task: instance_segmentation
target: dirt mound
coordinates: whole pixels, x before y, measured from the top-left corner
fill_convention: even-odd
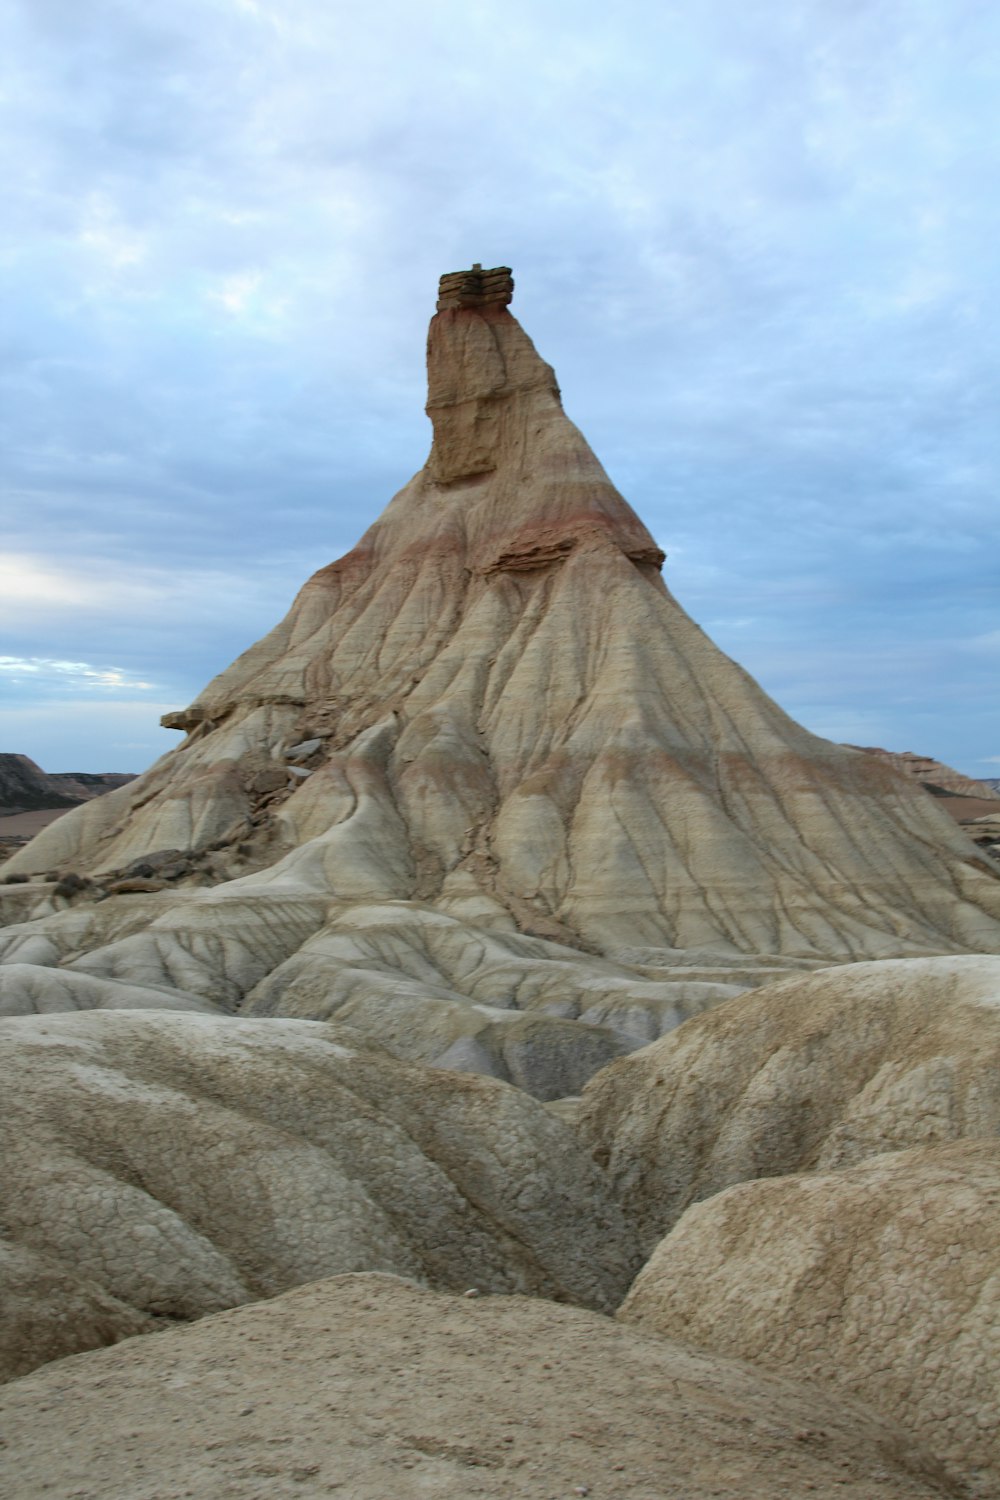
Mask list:
[[[3,1374],[18,1374],[43,1361],[174,1319],[193,1318],[341,1271],[392,1270],[436,1287],[531,1293],[609,1310],[621,1299],[640,1262],[633,1240],[596,1166],[568,1127],[522,1092],[491,1080],[403,1065],[383,1053],[361,1050],[321,1023],[161,1013],[95,1011],[6,1021],[0,1034],[0,1063],[9,1082],[0,1124],[5,1193],[4,1240],[12,1276],[5,1278]]]
[[[849,1165],[882,1152],[973,1136],[1000,1135],[1000,958],[971,956],[850,965],[788,980],[731,1000],[603,1071],[586,1089],[578,1120],[582,1138],[608,1170],[619,1197],[639,1222],[647,1252],[689,1204],[743,1180]]]
[[[838,1173],[768,1180],[740,1185],[688,1210],[640,1275],[619,1316],[629,1323],[724,1354],[750,1359],[795,1376],[826,1381],[864,1401],[868,1409],[900,1421],[961,1475],[980,1500],[1000,1497],[1000,1401],[996,1378],[1000,1360],[1000,1141],[973,1141],[891,1154]]]
[[[945,1482],[914,1440],[826,1390],[666,1343],[593,1314],[518,1298],[456,1298],[425,1292],[394,1278],[350,1275],[300,1289],[271,1302],[208,1318],[198,1324],[49,1366],[0,1392],[5,1439],[0,1471],[19,1500],[66,1500],[81,1493],[153,1500],[182,1495],[238,1495],[250,1500],[348,1495],[354,1500],[496,1497],[500,1500],[538,1500],[586,1495],[595,1500],[846,1500],[919,1500],[965,1493]]]

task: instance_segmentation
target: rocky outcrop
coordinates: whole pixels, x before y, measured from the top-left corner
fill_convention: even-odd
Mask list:
[[[725,1355],[751,1359],[800,1379],[823,1381],[863,1401],[869,1410],[900,1422],[949,1465],[981,1500],[1000,1497],[1000,1405],[996,1376],[1000,1355],[1000,1140],[971,1140],[882,1156],[842,1172],[745,1183],[689,1209],[640,1275],[619,1315],[627,1323]]]
[[[824,1500],[929,1500],[968,1493],[950,1484],[912,1436],[824,1389],[655,1339],[591,1313],[513,1297],[455,1297],[432,1293],[390,1277],[365,1275],[330,1279],[261,1304],[52,1366],[7,1386],[0,1397],[5,1443],[0,1453],[0,1480],[22,1500],[62,1500],[81,1491],[147,1500],[166,1495],[274,1497],[348,1495],[354,1500],[466,1500],[473,1494],[504,1500],[538,1500],[581,1495],[618,1500],[809,1497]]]
[[[1000,1137],[1000,958],[972,956],[850,965],[780,982],[727,1002],[602,1072],[585,1090],[578,1127],[585,1142],[607,1169],[621,1201],[639,1224],[647,1253],[690,1204],[744,1180],[847,1166],[887,1151],[983,1136]]]
[[[11,1273],[3,1291],[3,1375],[16,1375],[47,1359],[280,1292],[292,1286],[342,1271],[391,1270],[438,1288],[532,1294],[609,1310],[621,1299],[639,1264],[633,1238],[591,1158],[566,1126],[526,1095],[497,1082],[410,1066],[354,1044],[353,1036],[313,1022],[240,1020],[206,1015],[95,1012],[8,1020],[0,1034],[0,1066],[10,1083],[0,1121],[5,1197],[3,1248]]]
[[[1000,789],[989,779],[978,779],[969,777],[937,760],[911,752],[893,752],[877,747],[850,746],[866,754],[888,759],[903,772],[933,792],[944,792],[963,797],[978,799],[986,798],[1000,800]]]
[[[201,998],[186,993],[174,987],[157,987],[109,982],[86,974],[28,964],[13,963],[0,967],[0,1017],[49,1014],[80,1010],[176,1010],[210,1014],[220,1014],[220,1008]]]

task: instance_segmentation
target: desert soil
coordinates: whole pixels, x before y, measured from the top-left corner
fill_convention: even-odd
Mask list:
[[[519,1297],[461,1297],[429,1292],[391,1276],[350,1275],[312,1284],[275,1299],[58,1362],[5,1387],[1,1404],[0,1486],[20,1500],[180,1500],[185,1497],[249,1500],[335,1496],[340,1500],[467,1500],[474,1496],[535,1500],[589,1495],[594,1500],[801,1500],[906,1500],[964,1493],[948,1485],[900,1432],[828,1392],[640,1333],[593,1313]]]
[[[32,837],[65,814],[70,808],[60,808],[24,812],[0,817],[0,839],[7,837]]]

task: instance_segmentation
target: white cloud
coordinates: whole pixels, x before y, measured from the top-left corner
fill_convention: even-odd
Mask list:
[[[152,691],[155,684],[139,680],[119,667],[100,667],[86,662],[34,657],[0,656],[0,677],[15,685],[46,686],[59,685],[107,690]]]
[[[89,195],[85,205],[82,228],[79,233],[79,241],[89,251],[95,254],[101,264],[115,271],[138,265],[146,258],[148,247],[147,237],[121,222],[114,206],[104,194],[94,193]]]
[[[998,454],[993,394],[998,384],[995,161],[1000,99],[993,76],[1000,12],[977,3],[734,6],[730,0],[558,4],[388,0],[377,12],[307,0],[178,0],[168,8],[22,0],[0,18],[0,45],[12,61],[2,140],[9,161],[1,265],[10,330],[3,359],[8,493],[20,496],[0,574],[3,649],[27,659],[109,662],[187,693],[274,622],[307,572],[346,548],[390,496],[386,475],[423,458],[421,347],[437,274],[476,259],[514,264],[517,313],[565,382],[567,405],[653,531],[676,536],[664,576],[699,618],[717,619],[748,666],[774,655],[830,725],[863,692],[881,701],[862,664],[900,639],[911,643],[910,689],[941,721],[895,732],[941,754],[949,733],[970,760],[994,743],[979,726],[996,639],[980,602],[989,597]],[[842,639],[850,664],[826,661],[822,641]]]
[[[105,594],[100,582],[36,555],[13,553],[0,553],[0,621],[20,617],[25,609],[36,610],[85,609],[98,606]]]
[[[55,625],[54,634],[64,641],[76,622],[81,626],[88,620],[119,621],[121,630],[171,618],[189,626],[257,612],[260,602],[272,612],[267,624],[274,623],[274,613],[288,605],[307,568],[293,563],[290,583],[282,577],[272,582],[267,558],[259,568],[156,567],[101,556],[81,557],[73,564],[43,554],[0,553],[0,627],[21,634],[26,625]],[[63,659],[46,653],[45,660]]]
[[[222,305],[233,314],[239,314],[245,311],[261,284],[262,278],[259,272],[248,272],[228,276],[222,283],[220,288],[209,292],[209,297]]]

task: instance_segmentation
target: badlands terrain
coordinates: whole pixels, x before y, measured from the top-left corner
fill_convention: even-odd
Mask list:
[[[505,1496],[684,1497],[1000,1497],[1000,869],[992,842],[945,803],[1000,804],[992,788],[926,779],[948,768],[822,741],[796,724],[702,633],[666,590],[661,551],[563,411],[555,377],[510,313],[511,273],[477,268],[444,277],[427,341],[431,456],[349,554],[313,575],[280,624],[167,721],[184,739],[147,773],[58,817],[0,871],[0,1044],[4,1057],[0,1473],[7,1493],[42,1497]]]

